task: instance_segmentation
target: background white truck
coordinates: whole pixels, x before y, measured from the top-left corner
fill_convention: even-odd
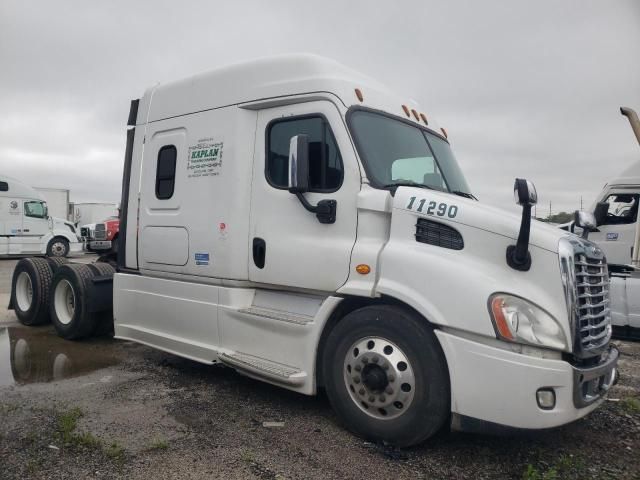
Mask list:
[[[0,176],[0,256],[8,255],[45,254],[50,256],[63,257],[72,252],[82,252],[82,247],[73,224],[61,218],[54,217],[49,213],[47,204],[43,195],[25,184],[13,178],[5,176]]]
[[[426,439],[448,422],[456,429],[482,430],[511,428],[541,429],[569,423],[598,407],[614,379],[618,352],[609,342],[611,334],[607,269],[600,248],[570,233],[531,221],[531,209],[537,198],[533,184],[518,178],[514,189],[523,217],[481,204],[472,194],[450,148],[447,136],[428,116],[371,79],[329,60],[313,56],[283,56],[225,68],[150,89],[131,105],[124,166],[117,273],[108,263],[54,265],[39,258],[19,261],[13,276],[12,305],[23,324],[51,321],[64,338],[83,338],[111,326],[111,304],[115,337],[136,341],[207,364],[221,363],[258,379],[311,396],[323,388],[342,422],[354,432],[371,439],[409,446]]]
[[[629,167],[615,178],[608,181],[589,210],[593,212],[597,227],[588,233],[589,240],[595,242],[603,249],[608,263],[611,280],[611,310],[614,333],[618,337],[640,339],[640,262],[638,258],[640,254],[640,225],[638,211],[640,203],[640,160]],[[632,109],[622,107],[621,111],[629,120],[633,131],[640,145],[640,122],[637,115]],[[575,229],[572,223],[562,227],[580,232],[580,228]]]

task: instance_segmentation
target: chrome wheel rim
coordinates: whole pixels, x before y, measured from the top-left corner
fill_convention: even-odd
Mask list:
[[[396,418],[403,414],[409,407],[413,400],[416,387],[414,372],[406,354],[394,343],[384,338],[378,337],[367,337],[354,342],[346,355],[343,368],[345,385],[353,402],[366,414],[377,419],[386,420]]]
[[[54,257],[55,256],[60,257],[64,256],[66,252],[66,248],[64,243],[60,241],[56,241],[58,242],[53,243],[51,247],[51,251]]]
[[[75,310],[76,298],[72,286],[68,281],[63,279],[56,286],[54,296],[54,306],[59,322],[65,325],[69,324],[73,318]]]
[[[32,283],[31,278],[27,272],[21,272],[18,276],[16,283],[16,297],[17,305],[20,310],[24,312],[28,311],[31,306],[33,299],[33,287]]]

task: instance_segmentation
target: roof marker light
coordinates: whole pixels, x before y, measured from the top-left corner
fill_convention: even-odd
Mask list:
[[[428,125],[428,121],[426,115],[424,113],[420,113],[420,116],[423,121],[426,124],[424,125]]]
[[[409,109],[406,105],[402,105],[402,109],[403,109],[407,117],[410,117],[410,113]]]
[[[445,138],[448,139],[448,135],[446,130],[442,127],[441,130]]]
[[[355,91],[356,96],[360,102],[363,102],[363,96],[362,91],[358,88],[356,88]]]
[[[414,117],[418,122],[420,119],[418,112],[414,109],[411,110],[411,111]]]

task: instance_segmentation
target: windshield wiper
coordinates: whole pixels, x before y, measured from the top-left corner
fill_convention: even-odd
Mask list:
[[[477,197],[476,197],[472,194],[467,192],[459,191],[455,190],[457,191],[451,191],[451,193],[467,198],[472,199],[478,201]]]
[[[432,190],[436,190],[435,188],[427,185],[416,182],[408,181],[398,181],[400,182],[396,182],[388,184],[383,185],[382,188],[391,188],[395,187],[396,189],[401,186],[414,187],[423,188]]]

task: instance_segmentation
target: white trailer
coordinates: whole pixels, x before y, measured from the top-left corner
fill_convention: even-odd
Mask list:
[[[40,193],[44,198],[47,203],[49,214],[57,218],[60,218],[74,222],[72,218],[71,219],[72,212],[70,200],[70,191],[67,189],[40,187],[34,187],[34,190]]]
[[[83,226],[89,224],[95,224],[108,218],[118,216],[118,203],[87,202],[81,203],[72,203],[71,208],[74,215],[69,220],[73,222],[76,226]]]
[[[43,254],[59,257],[64,257],[73,252],[78,252],[82,251],[82,245],[79,241],[74,225],[62,218],[57,218],[50,213],[46,200],[42,193],[13,178],[5,176],[0,176],[0,256],[10,255]]]
[[[12,303],[21,322],[36,323],[51,319],[58,333],[68,339],[89,336],[104,325],[93,312],[107,311],[112,296],[115,337],[136,341],[207,364],[221,363],[251,377],[312,396],[322,387],[342,422],[354,432],[371,439],[409,446],[430,437],[450,419],[453,428],[483,431],[508,428],[539,429],[570,423],[600,406],[614,378],[618,352],[609,342],[611,331],[604,255],[593,243],[530,219],[537,197],[532,183],[518,178],[514,191],[523,211],[520,217],[476,201],[452,153],[446,133],[421,111],[376,82],[337,63],[314,56],[284,56],[233,66],[150,89],[131,106],[124,167],[117,274],[107,263],[48,267],[38,260],[22,260],[15,269]],[[17,280],[28,276],[44,295],[29,300]],[[51,284],[37,270],[55,269]]]

